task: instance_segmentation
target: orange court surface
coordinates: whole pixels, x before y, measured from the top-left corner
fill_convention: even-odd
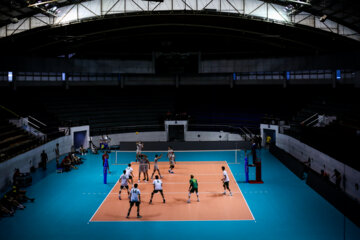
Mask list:
[[[107,222],[130,221],[196,221],[219,220],[255,220],[241,191],[228,165],[225,161],[218,161],[214,162],[208,161],[206,162],[179,162],[175,165],[174,174],[168,173],[169,164],[165,162],[159,162],[160,171],[163,176],[163,188],[166,201],[165,205],[159,192],[154,195],[152,204],[149,204],[150,197],[153,190],[152,180],[146,183],[142,180],[138,187],[141,193],[140,215],[142,215],[141,219],[136,218],[136,206],[133,207],[129,219],[125,218],[129,207],[129,202],[126,190],[123,188],[121,196],[123,200],[119,200],[118,195],[120,184],[118,181],[104,200],[90,220],[90,222]],[[191,173],[197,181],[198,179],[200,202],[197,202],[195,192],[191,196],[191,203],[187,203],[188,197],[189,182]],[[224,190],[222,184],[222,173],[221,166],[225,167],[230,179],[230,187],[233,195],[229,196],[228,190],[225,197]],[[138,164],[133,162],[132,166],[134,170],[134,183],[138,182]],[[153,171],[152,166],[149,172],[149,178]]]

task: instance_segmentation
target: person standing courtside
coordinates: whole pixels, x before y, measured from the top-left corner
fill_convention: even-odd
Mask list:
[[[141,195],[140,190],[136,187],[138,187],[138,184],[135,183],[133,188],[131,189],[130,194],[130,206],[126,218],[129,218],[130,213],[133,206],[135,204],[137,208],[137,218],[141,218],[140,211]]]
[[[47,165],[48,157],[44,149],[41,154],[41,163],[43,170],[46,170],[47,169]]]
[[[58,168],[59,164],[60,152],[59,147],[59,143],[57,143],[56,146],[56,148],[54,149],[56,157],[56,165]]]

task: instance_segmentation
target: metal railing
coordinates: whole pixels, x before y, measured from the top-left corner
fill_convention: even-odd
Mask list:
[[[300,125],[305,126],[310,126],[318,122],[318,118],[319,114],[317,113],[314,114],[301,122]]]

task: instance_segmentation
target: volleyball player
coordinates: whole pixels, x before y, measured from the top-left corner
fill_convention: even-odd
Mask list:
[[[222,166],[223,176],[222,180],[223,182],[224,191],[224,195],[226,195],[226,189],[228,190],[230,194],[228,195],[232,196],[232,193],[229,187],[229,177],[226,171],[224,166]]]
[[[139,158],[141,157],[141,154],[143,146],[144,146],[142,142],[140,142],[140,141],[136,143],[136,149],[137,147],[136,152],[136,163],[139,159],[140,160]]]
[[[132,169],[131,164],[128,164],[128,167],[125,169],[126,173],[126,174],[128,178],[131,182],[132,185],[133,183],[133,176],[134,178],[133,171],[133,167]]]
[[[176,153],[172,152],[169,157],[170,170],[169,168],[168,172],[173,174],[174,173],[173,170],[175,166],[176,163],[175,158],[175,154]]]
[[[145,159],[145,163],[144,172],[145,176],[144,178],[145,182],[149,181],[149,176],[148,172],[150,168],[150,162],[147,156],[148,155],[143,155]]]
[[[158,192],[160,192],[161,195],[163,199],[163,203],[165,203],[165,198],[163,193],[162,182],[159,178],[158,174],[157,176],[156,174],[155,178],[154,182],[153,180],[154,189],[151,195],[151,197],[149,203],[150,204],[152,203],[153,195]]]
[[[196,179],[195,180],[193,175],[191,175],[190,178],[189,184],[190,182],[189,191],[187,204],[188,203],[192,202],[190,201],[191,193],[192,193],[196,192],[197,198],[198,203],[200,201],[199,198],[198,187],[198,183]]]
[[[128,184],[129,180],[127,173],[126,175],[126,170],[124,170],[122,175],[120,177],[119,181],[121,185],[120,187],[119,194],[119,200],[121,200],[121,192],[123,188],[124,190],[124,187],[127,191],[129,197],[130,192],[129,194],[129,188]]]
[[[154,169],[152,174],[151,179],[153,179],[153,177],[156,171],[157,171],[160,177],[161,178],[162,178],[159,168],[158,164],[158,160],[162,157],[162,153],[160,156],[156,155],[155,154],[154,162],[154,166],[153,170]]]
[[[148,160],[146,155],[141,154],[139,158],[139,172],[138,181],[140,184],[141,174],[142,172],[144,176],[144,179],[143,179],[146,183],[149,179],[148,178],[147,171],[149,167],[149,163],[150,164]]]
[[[130,213],[133,206],[135,204],[137,208],[137,218],[141,218],[140,211],[141,195],[140,190],[136,187],[138,187],[138,184],[135,183],[133,188],[131,189],[130,194],[130,206],[126,218],[129,218]]]
[[[171,148],[173,147],[168,146],[168,150],[167,157],[170,161],[170,158],[171,154],[175,151]]]

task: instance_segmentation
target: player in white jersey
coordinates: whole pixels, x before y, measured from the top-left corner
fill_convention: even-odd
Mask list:
[[[222,166],[223,176],[222,180],[223,182],[224,191],[224,195],[226,195],[226,189],[228,189],[231,197],[232,195],[232,193],[229,187],[229,177],[226,171],[224,166]]]
[[[125,169],[126,173],[126,174],[128,178],[131,182],[132,185],[133,183],[133,176],[134,178],[133,173],[133,167],[132,169],[131,164],[128,164],[128,167]]]
[[[176,163],[175,158],[175,154],[176,153],[172,152],[169,157],[169,161],[170,167],[168,171],[168,172],[173,174],[174,173],[173,170],[175,166]]]
[[[140,141],[136,143],[136,162],[138,161],[141,155],[142,150],[143,146],[144,146],[142,142],[141,143]]]
[[[170,157],[174,151],[173,151],[172,147],[169,146],[168,149],[167,157],[170,161]]]
[[[119,200],[121,200],[121,192],[123,188],[124,190],[124,187],[127,191],[129,197],[129,188],[128,184],[129,180],[127,173],[126,175],[126,170],[124,170],[122,175],[120,176],[119,181],[121,185],[120,184],[119,196]]]
[[[150,201],[149,204],[151,204],[152,203],[153,195],[158,192],[160,192],[160,195],[161,193],[163,199],[163,203],[165,203],[165,198],[163,193],[162,182],[159,178],[158,174],[157,176],[156,174],[155,178],[154,182],[153,180],[154,189],[151,195]]]
[[[155,156],[154,162],[154,166],[153,170],[154,169],[152,174],[151,179],[153,179],[153,177],[156,171],[157,171],[160,177],[161,178],[162,178],[159,168],[158,164],[158,160],[162,157],[162,153],[160,156],[156,155]]]
[[[135,204],[137,208],[137,218],[141,218],[143,216],[140,216],[140,205],[141,201],[140,190],[136,187],[138,187],[138,184],[135,183],[133,188],[131,189],[130,194],[130,207],[127,214],[126,218],[129,218],[130,213],[133,206]]]

